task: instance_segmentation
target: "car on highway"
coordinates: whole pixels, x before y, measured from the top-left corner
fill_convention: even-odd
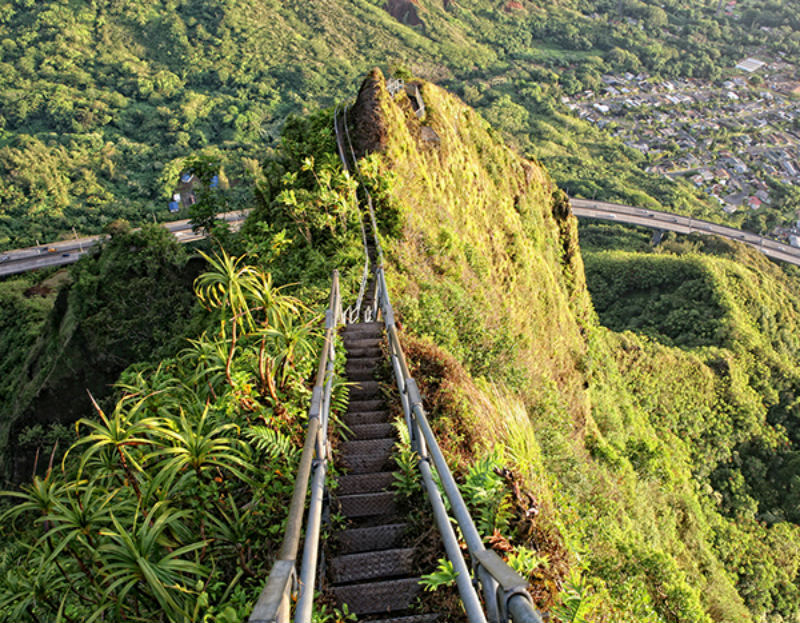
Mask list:
[[[11,256],[9,255],[3,255],[1,256],[0,257],[0,263],[7,261],[11,259]]]

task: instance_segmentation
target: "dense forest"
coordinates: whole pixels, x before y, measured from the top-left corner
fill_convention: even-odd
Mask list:
[[[522,150],[540,159],[569,193],[712,215],[716,209],[686,184],[670,184],[644,172],[645,157],[567,113],[560,97],[597,86],[604,72],[648,70],[655,77],[684,76],[721,77],[742,56],[762,46],[772,53],[797,54],[798,9],[792,2],[739,2],[735,15],[718,11],[719,3],[566,1],[541,5],[531,2],[397,2],[393,17],[382,2],[365,0],[310,5],[298,2],[115,2],[30,2],[18,0],[0,8],[0,248],[14,248],[77,232],[93,233],[120,216],[136,223],[170,218],[166,205],[185,158],[197,153],[221,160],[231,182],[259,175],[253,168],[267,145],[276,139],[289,112],[301,113],[353,92],[358,77],[374,64],[404,68],[456,91],[511,137]]]

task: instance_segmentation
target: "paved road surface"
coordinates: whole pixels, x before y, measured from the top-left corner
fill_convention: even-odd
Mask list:
[[[571,198],[572,209],[576,216],[601,219],[680,233],[711,234],[747,243],[772,258],[800,265],[800,249],[748,232],[685,216],[599,201]],[[57,242],[41,246],[0,252],[0,277],[47,267],[70,264],[76,261],[92,247],[105,238],[104,236],[94,236]],[[198,240],[201,236],[193,233],[187,219],[163,224],[182,244]],[[246,216],[246,212],[229,212],[218,216],[230,224],[232,229],[239,229]]]
[[[745,242],[772,258],[800,265],[800,249],[756,234],[685,216],[611,203],[590,200],[570,198],[572,209],[576,216],[581,217],[602,219],[680,233],[711,234],[738,241]]]
[[[91,248],[106,238],[106,236],[93,236],[56,242],[45,245],[14,250],[4,252],[0,251],[0,277],[26,272],[41,268],[70,264],[75,262]],[[179,243],[189,243],[200,239],[204,236],[193,233],[188,219],[162,224],[165,228],[173,234]],[[246,212],[229,212],[218,215],[219,219],[227,221],[233,230],[237,231],[246,217]]]

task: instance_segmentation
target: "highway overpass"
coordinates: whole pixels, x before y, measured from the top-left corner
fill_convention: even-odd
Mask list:
[[[75,262],[92,248],[108,237],[104,235],[100,235],[60,241],[38,246],[8,251],[0,251],[0,277],[26,272],[37,269],[70,264]],[[187,243],[202,239],[204,235],[193,233],[189,219],[166,223],[162,225],[175,236],[178,242]],[[246,217],[246,212],[227,212],[219,215],[218,219],[227,222],[233,231],[238,230]]]
[[[600,201],[571,198],[572,211],[580,218],[593,218],[685,234],[715,235],[749,244],[771,258],[788,262],[800,266],[800,249],[759,235],[695,218],[647,209]],[[21,273],[41,268],[72,264],[107,236],[91,236],[56,242],[45,245],[0,252],[0,277]],[[204,237],[193,232],[188,219],[162,224],[166,229],[172,233],[180,243],[189,243]],[[238,230],[246,217],[248,211],[221,213],[218,218],[229,223],[233,230]]]
[[[599,201],[571,198],[570,202],[574,214],[581,218],[593,218],[685,234],[715,235],[749,244],[771,258],[780,260],[800,266],[800,249],[763,236],[699,219],[670,213]]]

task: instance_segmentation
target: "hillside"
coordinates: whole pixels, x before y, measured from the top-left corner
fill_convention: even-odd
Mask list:
[[[455,411],[462,421],[439,423],[453,441],[453,457],[487,456],[512,470],[525,484],[539,512],[535,521],[519,521],[510,532],[550,560],[531,573],[546,587],[564,580],[563,551],[596,595],[586,612],[587,620],[734,621],[796,615],[797,528],[779,507],[790,485],[797,403],[796,282],[755,254],[737,250],[737,260],[652,257],[664,264],[664,283],[647,281],[647,256],[631,267],[589,254],[586,277],[577,243],[577,224],[545,171],[508,150],[474,112],[427,82],[422,89],[428,111],[422,126],[433,129],[439,141],[426,141],[427,133],[385,95],[380,99],[387,135],[379,169],[392,179],[392,196],[404,219],[403,235],[390,247],[392,287],[406,327],[420,337],[412,342],[420,372],[434,391],[432,410],[445,419]],[[600,321],[617,330],[630,328],[612,320],[606,301],[613,301],[619,317],[637,323],[623,305],[652,310],[651,323],[663,323],[681,339],[664,346],[635,334],[610,332],[599,323],[587,293],[596,301]],[[694,265],[702,260],[721,276],[700,287],[686,280]],[[675,311],[626,293],[624,284],[672,301]],[[758,469],[746,448],[760,448],[769,476]],[[721,328],[709,335],[698,315]],[[673,278],[666,268],[670,263],[682,266]],[[701,306],[715,304],[721,308],[716,316]],[[689,319],[681,319],[679,308],[690,308]],[[666,290],[666,282],[686,290]]]
[[[740,2],[734,16],[694,2],[620,2],[563,0],[558,3],[420,0],[328,2],[220,1],[158,3],[150,0],[127,3],[56,0],[46,3],[6,2],[0,16],[0,249],[15,248],[78,232],[95,234],[116,217],[138,222],[169,218],[167,202],[186,157],[204,153],[224,162],[230,180],[248,180],[266,142],[274,144],[287,115],[333,105],[373,64],[415,73],[460,94],[526,151],[542,160],[560,185],[573,194],[713,215],[718,210],[688,184],[664,185],[660,177],[646,173],[647,157],[569,113],[561,97],[601,87],[603,73],[648,70],[654,79],[681,76],[717,79],[754,48],[796,55],[797,8],[789,0]]]
[[[791,501],[797,408],[797,279],[743,248],[715,242],[717,258],[674,242],[660,253],[607,250],[597,244],[583,256],[577,226],[564,196],[542,166],[515,153],[483,118],[457,98],[429,82],[419,82],[427,113],[418,120],[406,95],[390,97],[377,70],[366,79],[350,117],[358,149],[373,153],[361,161],[363,180],[375,198],[390,283],[408,356],[442,442],[487,540],[528,576],[537,604],[559,621],[724,622],[794,620],[800,610],[798,528]],[[45,443],[37,480],[23,488],[2,524],[0,614],[15,621],[49,620],[63,607],[66,619],[141,617],[151,621],[190,618],[226,623],[245,618],[262,584],[279,542],[319,339],[312,311],[324,305],[331,268],[341,267],[346,300],[353,297],[362,259],[353,180],[342,173],[333,142],[330,109],[288,122],[280,145],[255,167],[253,215],[241,235],[226,241],[229,255],[214,247],[195,286],[192,321],[170,331],[192,339],[156,352],[143,342],[129,356],[146,360],[128,368],[97,416],[84,412],[73,451],[53,450],[55,470],[45,469]],[[101,256],[77,263],[78,285],[95,284],[102,273],[111,302],[132,273],[113,270],[114,242]],[[102,306],[106,325],[137,317],[135,299],[126,306]],[[162,301],[188,290],[173,282],[152,295]],[[167,250],[145,272],[183,260]],[[153,326],[172,313],[150,302]],[[142,581],[141,559],[156,570]],[[195,453],[198,438],[215,450]],[[347,399],[341,389],[335,401],[339,409]]]

